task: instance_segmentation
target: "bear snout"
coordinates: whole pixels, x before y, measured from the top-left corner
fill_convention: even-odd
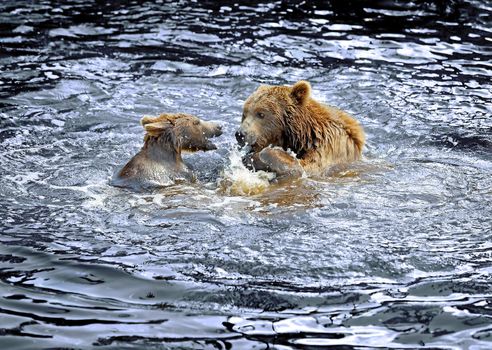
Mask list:
[[[213,136],[216,137],[220,136],[220,134],[221,136],[223,132],[222,130],[222,126],[217,124],[216,123],[214,130]]]
[[[222,135],[222,126],[216,123],[210,122],[204,122],[203,124],[205,128],[204,133],[207,138],[212,137],[217,137],[221,135]]]
[[[247,145],[251,146],[252,150],[253,149],[257,148],[257,140],[256,135],[252,134],[254,133],[245,132],[243,128],[239,128],[235,134],[236,139],[240,147],[242,148]]]
[[[235,134],[236,139],[238,143],[241,147],[245,146],[245,136],[241,130],[242,129],[238,129]]]

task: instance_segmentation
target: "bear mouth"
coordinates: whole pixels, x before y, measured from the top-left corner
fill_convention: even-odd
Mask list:
[[[239,147],[238,148],[246,154],[250,154],[258,152],[262,150],[264,148],[259,146],[257,141],[255,137],[254,139],[250,137],[249,137],[239,130],[235,133],[235,136],[237,143]]]
[[[239,147],[242,152],[246,155],[249,155],[255,153],[255,151],[253,147],[249,144],[245,143],[247,144],[242,145]]]
[[[217,148],[217,147],[214,143],[209,140],[206,141],[208,142],[206,142],[204,151],[216,150]]]
[[[197,143],[192,144],[181,148],[181,151],[186,152],[191,152],[206,151],[217,150],[218,148],[210,139],[210,138],[214,138],[219,136],[223,134],[220,130],[215,132],[209,136],[205,134],[203,139]]]
[[[218,125],[214,125],[214,127],[213,128],[205,129],[204,134],[207,139],[216,137],[221,136],[223,132],[222,130],[222,126]]]
[[[219,127],[214,130],[214,131],[209,137],[207,134],[207,139],[205,145],[205,150],[216,150],[217,148],[217,146],[209,139],[218,137],[222,135],[222,129],[223,128]]]

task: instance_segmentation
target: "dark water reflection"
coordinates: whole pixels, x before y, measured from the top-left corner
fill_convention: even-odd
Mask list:
[[[2,349],[65,348],[265,349],[376,348],[489,349],[492,342],[492,175],[492,71],[492,8],[487,1],[336,1],[250,3],[184,2],[27,2],[5,1],[0,4],[0,242],[0,342]],[[239,168],[233,132],[239,123],[243,101],[260,83],[289,84],[299,79],[311,80],[316,98],[352,112],[366,127],[368,143],[363,162],[331,171],[328,175],[277,187]],[[154,193],[135,193],[108,186],[112,172],[138,149],[142,136],[139,117],[164,111],[193,113],[225,125],[217,152],[188,155],[200,181],[193,184],[178,184]]]

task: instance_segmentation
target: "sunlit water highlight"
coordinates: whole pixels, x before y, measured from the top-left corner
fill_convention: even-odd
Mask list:
[[[332,1],[329,6],[317,1],[294,6],[277,2],[261,4],[168,3],[94,4],[72,1],[58,5],[5,1],[0,4],[0,147],[0,344],[2,349],[61,348],[269,349],[374,348],[490,349],[492,342],[492,158],[491,9],[486,1],[433,1],[389,3],[380,8],[372,2]],[[240,121],[242,103],[260,83],[290,84],[301,78],[311,81],[315,98],[348,111],[363,123],[369,140],[362,161],[333,169],[324,176],[271,185],[269,173],[250,174],[242,165],[233,134]],[[198,180],[140,193],[110,186],[111,174],[138,150],[142,142],[141,116],[180,111],[223,124],[224,135],[217,139],[218,151],[183,156],[194,169]]]

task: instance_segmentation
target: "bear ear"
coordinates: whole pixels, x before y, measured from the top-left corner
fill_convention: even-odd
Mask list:
[[[146,127],[145,126],[145,125],[150,123],[154,123],[158,121],[158,117],[150,116],[143,116],[140,122],[142,126]]]
[[[164,122],[174,123],[175,122],[173,121],[182,116],[185,116],[182,114],[171,114],[163,113],[165,114],[161,114],[158,116],[143,116],[141,120],[141,125],[144,126],[149,123]]]
[[[292,86],[291,93],[292,98],[301,105],[305,103],[309,97],[311,92],[311,87],[309,83],[309,82],[302,80],[296,83]]]
[[[152,122],[144,123],[144,121],[142,118],[142,123],[146,132],[151,136],[158,136],[162,134],[165,131],[173,127],[171,124],[167,122]]]

